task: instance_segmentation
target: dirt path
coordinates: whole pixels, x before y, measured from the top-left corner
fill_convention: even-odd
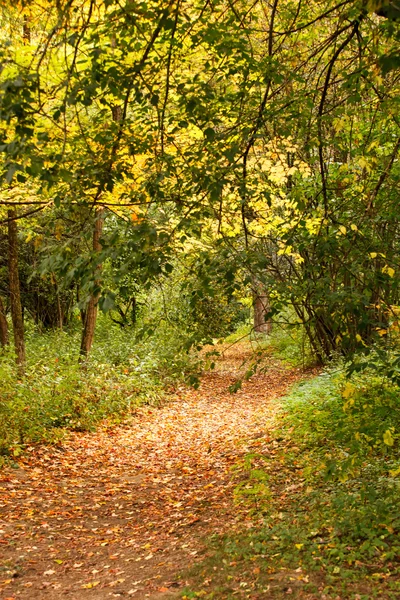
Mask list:
[[[231,529],[239,519],[232,497],[231,466],[246,450],[248,441],[265,436],[265,420],[270,411],[269,400],[283,393],[300,375],[299,371],[286,369],[272,360],[267,373],[257,375],[235,395],[230,395],[226,388],[234,381],[247,349],[239,345],[230,350],[217,371],[204,376],[199,391],[183,390],[170,402],[159,408],[141,408],[128,425],[100,430],[96,433],[74,434],[59,448],[32,449],[20,462],[20,468],[0,474],[0,600],[18,599],[53,600],[66,597],[72,600],[124,597],[140,600],[172,597],[185,584],[179,578],[179,573],[198,559],[202,551],[204,537]]]

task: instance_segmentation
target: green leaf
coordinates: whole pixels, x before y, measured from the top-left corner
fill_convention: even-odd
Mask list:
[[[391,447],[392,446],[394,445],[394,439],[392,434],[393,428],[390,428],[386,430],[383,436],[383,440],[386,445]]]
[[[10,184],[13,178],[15,172],[17,168],[17,165],[13,163],[13,164],[10,165],[5,176],[6,181]]]
[[[209,127],[204,131],[204,135],[208,141],[213,141],[215,138],[215,131],[213,128]]]
[[[242,387],[242,380],[239,380],[234,383],[235,384],[230,385],[228,389],[231,394],[237,393]]]

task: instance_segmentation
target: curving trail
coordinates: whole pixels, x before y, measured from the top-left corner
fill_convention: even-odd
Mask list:
[[[0,600],[107,599],[117,597],[144,599],[172,598],[184,584],[179,578],[179,573],[198,559],[204,549],[203,538],[232,529],[244,518],[233,503],[231,474],[232,466],[254,440],[267,438],[266,423],[271,411],[270,400],[284,394],[290,385],[301,376],[301,371],[284,367],[272,359],[266,374],[257,374],[235,395],[228,394],[228,387],[235,379],[250,349],[244,344],[239,344],[228,350],[217,370],[204,376],[199,390],[180,389],[169,402],[158,408],[141,407],[128,424],[91,433],[71,434],[60,447],[34,449],[20,460],[20,468],[0,473]]]

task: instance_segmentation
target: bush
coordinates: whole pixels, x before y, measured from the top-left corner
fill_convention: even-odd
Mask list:
[[[218,597],[229,598],[240,594],[243,580],[253,597],[282,597],[293,590],[295,596],[309,597],[346,598],[397,597],[400,549],[399,451],[396,432],[400,423],[400,414],[397,400],[399,390],[385,379],[369,372],[347,381],[340,368],[296,385],[288,396],[279,400],[277,415],[268,422],[265,439],[254,444],[253,450],[239,460],[234,469],[236,481],[235,497],[244,526],[222,537],[215,536],[204,562],[197,566],[196,585],[203,586],[206,578],[213,583],[212,593],[200,593],[206,598]],[[392,430],[393,445],[388,444],[389,439],[385,433]]]
[[[63,436],[66,429],[79,430],[92,430],[100,420],[107,418],[117,419],[124,418],[141,403],[158,402],[164,392],[179,381],[196,375],[200,366],[199,362],[184,349],[182,341],[166,326],[160,327],[150,336],[140,335],[131,328],[121,328],[113,324],[107,316],[99,315],[94,347],[83,368],[78,366],[78,355],[80,336],[79,323],[65,331],[39,332],[32,324],[28,326],[26,338],[28,361],[25,378],[16,380],[13,352],[9,349],[0,358],[0,455],[18,455],[26,444],[57,441]]]
[[[365,465],[371,468],[371,462],[378,461],[379,468],[391,466],[396,459],[397,454],[396,441],[399,437],[400,417],[399,388],[385,378],[368,371],[349,380],[344,377],[342,370],[335,372],[326,372],[316,378],[299,384],[285,400],[286,420],[290,428],[294,426],[303,443],[311,453],[317,455],[320,448],[325,448],[322,463],[327,474],[346,479],[351,473],[355,473]],[[326,453],[326,446],[331,449]]]
[[[311,349],[304,327],[300,322],[292,310],[286,309],[274,318],[270,334],[265,339],[265,335],[252,334],[262,346],[266,346],[269,349],[273,349],[277,357],[291,365],[305,367],[310,366],[315,364],[316,358]]]

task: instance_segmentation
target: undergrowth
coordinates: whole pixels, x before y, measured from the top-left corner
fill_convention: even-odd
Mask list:
[[[276,317],[272,327],[271,332],[263,344],[269,348],[274,350],[276,356],[285,362],[293,366],[300,366],[304,368],[315,364],[315,357],[313,353],[303,325],[299,323],[293,311],[287,308]]]
[[[385,378],[368,373],[346,380],[340,371],[322,374],[297,385],[289,395],[279,402],[278,413],[267,426],[264,439],[256,441],[253,448],[235,467],[233,475],[237,481],[235,499],[248,527],[211,541],[207,560],[196,568],[191,588],[184,591],[185,597],[228,598],[283,598],[292,593],[296,598],[317,598],[366,600],[372,598],[398,598],[400,593],[400,454],[398,446],[400,419],[399,389]]]
[[[11,349],[0,355],[0,463],[8,462],[21,453],[26,445],[37,442],[58,442],[68,430],[92,430],[98,422],[106,418],[116,420],[125,417],[140,404],[158,402],[165,392],[174,388],[176,383],[197,374],[200,367],[198,360],[187,352],[181,339],[165,325],[161,327],[150,337],[129,327],[123,329],[111,323],[107,317],[100,315],[93,350],[84,366],[78,366],[78,354],[80,335],[80,327],[62,331],[39,332],[34,326],[27,327],[26,341],[28,361],[25,378],[16,379],[14,357]]]

